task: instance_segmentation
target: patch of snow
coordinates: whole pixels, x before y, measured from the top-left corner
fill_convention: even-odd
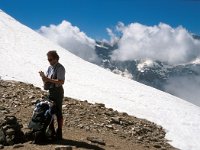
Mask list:
[[[138,71],[143,72],[148,68],[150,68],[154,66],[159,65],[157,63],[152,60],[148,59],[144,59],[146,60],[141,60],[139,64],[137,66]]]
[[[200,58],[199,58],[195,59],[195,60],[190,63],[192,64],[200,64]]]

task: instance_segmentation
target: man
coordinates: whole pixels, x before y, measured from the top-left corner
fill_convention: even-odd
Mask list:
[[[56,114],[58,126],[57,130],[55,132],[54,123],[54,119],[50,125],[50,129],[52,132],[52,137],[55,136],[59,140],[63,139],[62,138],[62,128],[63,122],[62,107],[62,103],[64,95],[63,85],[65,80],[65,68],[57,61],[59,61],[59,57],[56,51],[49,51],[47,54],[48,62],[49,60],[50,65],[48,68],[46,75],[41,70],[39,73],[44,83],[44,88],[45,90],[49,90],[49,99],[53,101],[54,103],[55,104],[53,109],[54,109]]]

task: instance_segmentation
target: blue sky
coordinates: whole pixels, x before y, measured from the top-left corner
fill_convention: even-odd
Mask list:
[[[149,25],[156,25],[160,22],[166,23],[174,27],[181,25],[191,32],[198,34],[200,34],[200,0],[0,0],[0,8],[24,24],[34,29],[39,29],[43,25],[48,26],[51,24],[59,24],[62,20],[66,20],[70,22],[74,25],[78,27],[89,36],[96,39],[108,38],[106,28],[114,28],[116,24],[120,21],[126,24],[126,25],[133,22],[138,22],[142,24]]]

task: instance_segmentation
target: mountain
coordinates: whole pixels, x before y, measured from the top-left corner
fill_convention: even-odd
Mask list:
[[[193,34],[193,38],[199,40],[200,40],[200,35]]]
[[[197,89],[199,85],[194,86],[190,85],[191,87],[186,88],[181,91],[180,89],[183,88],[183,83],[185,87],[189,85],[187,84],[193,84],[200,81],[200,63],[199,59],[193,62],[186,64],[174,65],[170,65],[166,63],[158,61],[153,61],[149,59],[142,60],[122,61],[113,61],[111,58],[112,52],[117,49],[117,44],[116,42],[113,46],[108,43],[97,41],[98,46],[99,45],[103,45],[101,47],[97,46],[96,47],[96,52],[101,59],[102,60],[100,65],[104,68],[108,69],[117,74],[121,74],[122,76],[126,76],[134,80],[147,85],[179,97],[184,99],[198,106],[200,106],[200,101],[195,97],[199,97],[198,92],[199,94],[198,90],[194,90],[195,88]],[[193,39],[200,40],[200,36],[196,35],[193,35]],[[178,79],[179,82],[183,82],[180,84],[174,79]]]
[[[164,127],[167,132],[166,137],[173,146],[185,150],[196,150],[200,149],[200,145],[199,141],[200,137],[200,108],[188,102],[153,88],[115,74],[96,65],[87,62],[48,40],[29,28],[23,25],[2,11],[0,11],[0,57],[1,55],[0,64],[0,75],[2,79],[8,79],[21,81],[31,83],[42,88],[42,82],[37,71],[41,70],[46,71],[48,65],[46,54],[48,51],[53,49],[57,51],[60,56],[60,62],[66,67],[66,82],[64,86],[65,92],[65,96],[71,97],[76,99],[85,100],[94,103],[94,102],[103,103],[108,107],[116,109],[119,111],[126,112],[137,117],[144,118]]]

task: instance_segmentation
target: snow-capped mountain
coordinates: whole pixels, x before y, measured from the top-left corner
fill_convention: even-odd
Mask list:
[[[185,89],[182,91],[179,90],[184,87],[181,85],[183,84],[179,84],[174,80],[177,79],[181,82],[185,82],[184,79],[186,79],[188,83],[182,83],[186,86],[192,82],[200,82],[200,60],[198,59],[190,63],[186,64],[174,65],[170,65],[166,63],[158,61],[153,61],[149,59],[142,60],[122,61],[113,61],[110,57],[115,49],[117,49],[117,43],[113,46],[108,43],[97,41],[98,45],[103,45],[100,47],[96,46],[96,52],[101,59],[102,59],[101,64],[102,67],[109,69],[113,72],[126,77],[128,73],[128,77],[139,82],[153,87],[184,99],[196,105],[200,106],[200,99],[198,99],[199,95],[198,94],[199,92],[188,87],[188,89],[192,89],[190,90]],[[196,35],[192,35],[194,39],[200,40],[200,36]],[[196,85],[196,88],[198,88],[198,85]],[[173,84],[170,82],[174,82]],[[173,88],[173,90],[170,89]]]
[[[46,71],[48,65],[46,54],[48,51],[53,49],[57,51],[60,56],[60,62],[66,67],[66,82],[64,86],[66,96],[82,100],[87,100],[91,102],[97,102],[104,103],[107,107],[111,107],[120,111],[126,112],[132,115],[152,121],[164,127],[167,132],[166,137],[173,146],[185,150],[200,150],[200,145],[199,141],[200,137],[200,108],[188,102],[153,88],[115,74],[98,66],[85,61],[43,37],[29,28],[23,25],[2,11],[0,11],[0,57],[1,55],[0,64],[0,75],[2,79],[6,79],[19,80],[25,82],[32,83],[37,86],[42,87],[42,82],[37,71],[41,70]]]

